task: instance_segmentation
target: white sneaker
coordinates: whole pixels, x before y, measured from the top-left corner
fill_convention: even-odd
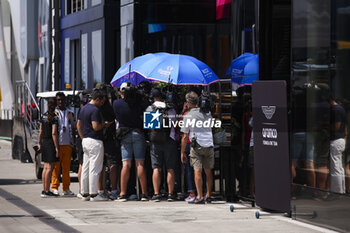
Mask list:
[[[108,201],[109,199],[104,197],[100,195],[96,195],[98,196],[92,197],[91,196],[90,201]]]
[[[90,201],[90,196],[86,196],[86,197],[83,196],[81,197],[82,201]]]
[[[83,195],[80,193],[78,193],[77,196],[80,200],[81,199],[83,198]]]
[[[54,189],[52,189],[52,193],[56,195],[60,195],[59,194],[58,190]]]
[[[62,195],[63,196],[74,196],[75,195],[71,190],[67,190],[63,192]]]
[[[191,202],[195,200],[196,196],[195,194],[190,193],[189,196],[184,200],[187,202]]]

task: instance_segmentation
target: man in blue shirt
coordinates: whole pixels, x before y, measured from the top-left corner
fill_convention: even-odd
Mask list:
[[[98,194],[98,186],[99,174],[102,169],[104,156],[103,137],[103,128],[109,127],[112,122],[102,122],[102,116],[99,108],[103,105],[106,99],[106,93],[102,90],[98,89],[94,89],[92,93],[92,100],[81,109],[78,119],[77,126],[79,135],[82,139],[82,145],[84,153],[81,180],[81,191],[83,194],[82,200],[89,201],[87,200],[96,201],[107,201],[108,199]]]
[[[146,172],[144,166],[146,143],[142,128],[142,117],[144,109],[133,93],[126,93],[127,91],[136,92],[136,90],[131,90],[130,84],[126,83],[123,83],[120,88],[121,99],[115,100],[113,104],[113,108],[119,125],[119,132],[124,132],[121,141],[122,160],[121,183],[121,192],[118,201],[127,201],[127,187],[130,175],[130,169],[132,164],[132,160],[134,157],[137,170],[138,177],[140,181],[142,192],[141,201],[148,201],[147,193],[147,181]],[[130,95],[132,99],[125,98],[125,94]]]

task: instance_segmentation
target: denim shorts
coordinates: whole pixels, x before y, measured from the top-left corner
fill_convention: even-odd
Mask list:
[[[313,138],[309,133],[303,132],[293,133],[293,138],[292,151],[293,149],[292,155],[293,160],[296,161],[300,160],[303,161],[307,160],[308,161],[314,161],[314,147]]]
[[[122,161],[132,160],[134,155],[135,160],[145,160],[146,143],[144,135],[136,132],[132,132],[123,137],[121,141],[121,145]]]

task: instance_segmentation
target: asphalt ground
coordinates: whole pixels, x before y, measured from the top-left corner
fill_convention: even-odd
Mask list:
[[[95,232],[177,232],[286,232],[335,232],[326,229],[303,223],[282,215],[266,215],[257,220],[255,216],[256,209],[251,209],[243,205],[235,203],[192,205],[182,201],[170,202],[163,201],[158,203],[151,202],[131,201],[122,203],[114,201],[100,202],[84,202],[75,197],[63,197],[41,198],[40,193],[42,189],[41,180],[35,179],[34,164],[21,163],[17,160],[13,160],[11,156],[11,143],[0,139],[0,232]],[[71,190],[76,193],[78,189],[76,174],[72,174]],[[235,205],[235,210],[231,213],[230,206]]]

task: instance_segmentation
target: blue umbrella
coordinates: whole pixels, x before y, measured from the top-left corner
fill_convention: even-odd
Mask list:
[[[232,82],[238,85],[251,85],[253,81],[258,80],[259,70],[259,54],[245,53],[240,56],[232,61],[232,64],[230,68],[224,73],[229,74],[230,74],[232,78]]]
[[[147,77],[152,80],[157,81],[169,82],[173,84],[180,85],[208,85],[219,80],[216,74],[212,70],[209,66],[195,58],[190,56],[177,54],[171,54],[167,56],[162,56],[159,63],[154,66],[152,71]]]
[[[120,87],[121,84],[125,82],[130,82],[135,85],[138,85],[140,82],[145,81],[150,81],[147,79],[147,75],[151,72],[154,65],[159,63],[161,61],[160,58],[164,56],[168,56],[170,54],[166,53],[162,52],[163,53],[153,53],[155,54],[150,53],[142,56],[137,57],[130,61],[126,63],[121,67],[118,70],[114,76],[111,82],[112,85],[115,86]]]

